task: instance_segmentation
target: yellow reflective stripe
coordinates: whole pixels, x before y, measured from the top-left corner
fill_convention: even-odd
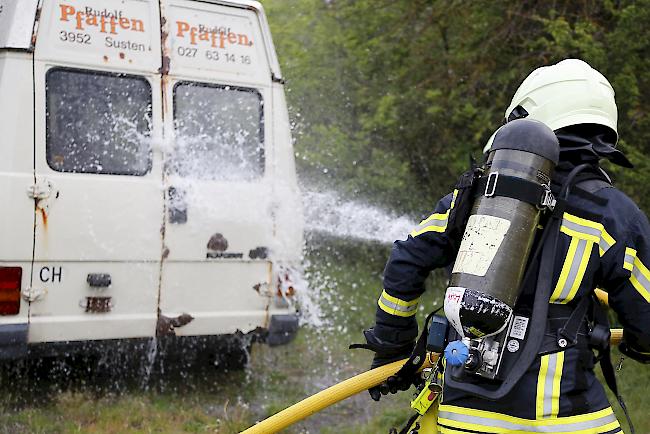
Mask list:
[[[456,188],[453,192],[450,208],[444,213],[435,213],[420,222],[417,228],[416,228],[410,232],[410,236],[415,237],[427,232],[435,232],[442,233],[446,230],[449,216],[450,210],[454,208],[456,199],[459,191]]]
[[[566,212],[563,214],[563,218],[579,225],[590,227],[599,231],[603,229],[602,223],[595,222],[573,215]]]
[[[593,243],[587,242],[588,243],[581,257],[578,270],[578,274],[573,282],[573,284],[567,297],[559,303],[565,304],[572,300],[575,296],[582,282],[591,254]]]
[[[629,280],[638,293],[648,302],[650,303],[650,272],[648,269],[637,256],[637,251],[632,248],[626,247],[623,268],[631,272]]]
[[[560,230],[567,235],[591,241],[598,244],[600,256],[604,255],[616,242],[614,238],[610,235],[601,223],[596,222],[575,216],[568,213],[563,213],[563,222]]]
[[[604,244],[600,242],[599,243],[600,256],[604,255],[604,253],[612,247],[616,242],[612,236],[608,233],[604,227],[603,227],[601,235],[601,241],[604,241],[606,249],[600,244]]]
[[[419,301],[419,298],[411,301],[405,301],[390,295],[384,289],[378,300],[378,306],[385,312],[394,316],[409,317],[416,314]]]
[[[381,309],[382,310],[387,313],[396,316],[405,317],[409,317],[415,315],[417,312],[417,310],[409,311],[410,312],[405,312],[395,308],[388,305],[380,299],[379,301],[378,299],[378,305]]]
[[[456,197],[457,199],[458,190],[456,189],[454,189],[452,197],[451,206],[450,204],[450,209],[453,209],[455,205]]]
[[[581,415],[534,420],[520,418],[488,411],[469,409],[455,406],[440,404],[439,409],[439,416],[438,423],[448,428],[455,428],[488,433],[523,433],[540,432],[560,434],[567,433],[592,433],[609,431],[620,427],[611,407],[595,412]]]
[[[547,356],[542,356],[540,362],[540,369],[538,375],[537,385],[536,400],[536,419],[540,419],[543,418],[544,410],[544,402],[545,380],[547,375],[549,360]]]
[[[637,256],[634,259],[632,273],[631,271],[630,281],[639,294],[648,302],[650,302],[650,272],[644,264],[640,260]]]
[[[444,404],[439,404],[439,412],[449,412],[464,415],[496,420],[528,426],[551,426],[584,422],[595,420],[611,415],[613,411],[611,407],[606,408],[595,412],[572,416],[563,417],[552,419],[534,420],[521,418],[489,411],[473,409]]]
[[[392,296],[385,291],[387,290],[383,290],[382,295],[382,297],[386,299],[390,302],[400,306],[406,307],[410,307],[418,304],[419,302],[419,298],[409,301],[405,301],[393,296]]]
[[[449,214],[449,210],[443,214],[439,213],[433,214],[419,224],[418,228],[415,229],[409,234],[413,237],[420,235],[427,232],[437,232],[441,233],[445,231],[447,226],[447,222]]]
[[[426,219],[420,222],[420,226],[421,226],[431,221],[438,220],[438,221],[442,221],[447,220],[449,214],[449,210],[443,214],[439,213],[437,213],[433,214]]]
[[[441,432],[467,434],[467,431],[494,434],[526,434],[539,432],[540,433],[567,434],[585,434],[606,433],[620,427],[620,423],[616,420],[598,425],[597,427],[590,427],[583,429],[574,429],[569,426],[562,426],[568,422],[564,422],[564,418],[553,419],[561,422],[560,426],[551,428],[544,425],[539,425],[527,427],[522,427],[525,429],[504,429],[503,427],[457,421],[439,417],[437,422],[446,426],[437,425]],[[542,421],[532,421],[537,424]],[[455,427],[463,431],[454,430]]]
[[[566,285],[568,275],[570,271],[576,251],[578,243],[578,238],[572,237],[566,257],[559,277],[555,288],[550,298],[550,302],[553,303],[559,299],[563,289]]]
[[[538,376],[536,402],[536,419],[557,418],[559,411],[560,387],[564,360],[564,352],[561,352],[552,354],[541,356],[540,370]]]
[[[586,269],[588,265],[594,243],[588,240],[572,237],[562,269],[554,290],[549,301],[552,303],[557,303],[566,304],[574,298],[583,280]]]
[[[560,394],[561,386],[561,380],[563,371],[564,357],[564,352],[557,353],[555,374],[553,378],[552,386],[551,399],[551,417],[555,418],[558,417],[559,411]]]
[[[599,237],[588,234],[571,229],[565,226],[561,226],[561,232],[562,232],[574,238],[583,239],[591,241],[595,243],[598,243],[599,239]]]
[[[626,246],[623,268],[629,271],[632,271],[634,266],[634,261],[636,258],[637,251],[634,249],[627,247]]]

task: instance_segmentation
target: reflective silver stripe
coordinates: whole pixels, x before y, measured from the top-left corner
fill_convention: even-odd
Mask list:
[[[601,240],[601,231],[595,228],[583,225],[570,221],[565,218],[561,224],[569,229],[578,232],[593,236]]]
[[[548,365],[548,369],[545,376],[544,380],[545,386],[544,386],[543,409],[543,417],[549,417],[552,412],[553,379],[554,379],[557,366],[557,353],[549,355]]]
[[[418,308],[418,304],[414,304],[410,306],[403,306],[390,301],[382,294],[380,297],[380,302],[384,304],[387,308],[393,309],[400,312],[409,313],[416,311]]]
[[[426,219],[421,222],[410,234],[413,238],[427,232],[437,232],[441,233],[444,232],[447,226],[449,214],[449,209],[444,213],[437,213],[433,214]]]
[[[606,415],[596,419],[578,422],[567,422],[554,425],[526,425],[499,419],[494,419],[471,415],[462,414],[446,411],[439,411],[438,416],[440,425],[446,425],[445,420],[453,421],[473,425],[474,430],[483,427],[492,427],[506,430],[530,432],[545,433],[555,433],[559,432],[563,433],[598,428],[617,421],[616,416],[612,413]],[[531,419],[531,423],[536,422]],[[557,421],[563,418],[558,418]]]
[[[608,251],[612,246],[607,240],[606,237],[602,236],[601,236],[599,241],[599,245],[600,247],[603,251],[603,253]]]
[[[541,356],[540,369],[538,379],[536,405],[536,419],[549,418],[556,419],[559,412],[559,405],[561,382],[564,363],[564,352],[559,352],[548,355]]]
[[[593,238],[593,241],[597,243],[601,251],[601,256],[609,250],[616,241],[611,237],[602,224],[588,220],[582,219],[593,224],[591,225],[581,224],[570,219],[581,219],[566,212],[561,225],[567,229],[567,230],[582,234]]]
[[[445,227],[447,224],[448,220],[446,217],[444,220],[434,219],[429,220],[422,224],[420,224],[416,230],[423,229],[430,226]]]
[[[568,276],[564,283],[562,290],[557,300],[558,301],[566,300],[569,296],[571,290],[577,278],[579,273],[580,267],[587,245],[590,241],[583,239],[579,239],[576,247],[576,251],[572,259],[571,265]]]
[[[634,264],[636,259],[637,251],[634,249],[629,247],[625,247],[625,252],[623,268],[631,272],[634,268]]]
[[[650,292],[650,280],[642,273],[641,269],[638,266],[633,268],[632,273],[632,274],[643,288],[648,292]]]

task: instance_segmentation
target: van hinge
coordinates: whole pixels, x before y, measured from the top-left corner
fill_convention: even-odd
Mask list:
[[[28,187],[27,192],[28,196],[33,199],[44,199],[48,198],[53,190],[52,184],[49,180],[43,179],[39,179],[35,184]]]
[[[277,75],[273,72],[271,75],[272,82],[278,83],[284,85],[285,83],[285,79]]]
[[[22,295],[23,299],[31,303],[37,301],[41,299],[47,295],[47,288],[39,288],[29,287],[22,290]]]

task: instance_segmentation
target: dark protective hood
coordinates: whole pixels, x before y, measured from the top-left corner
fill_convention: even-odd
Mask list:
[[[630,168],[634,167],[633,165],[621,151],[615,148],[616,139],[610,131],[599,128],[594,128],[589,125],[575,125],[556,130],[555,133],[560,143],[560,160],[569,161],[575,164],[586,163],[591,163],[601,158],[607,159],[613,163],[623,167]]]

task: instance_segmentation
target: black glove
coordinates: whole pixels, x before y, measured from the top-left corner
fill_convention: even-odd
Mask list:
[[[375,335],[373,328],[363,331],[367,343],[354,345],[349,348],[364,348],[375,352],[375,356],[371,365],[371,369],[404,359],[410,356],[415,344],[413,341],[402,343],[393,343],[382,340]],[[383,383],[368,390],[372,400],[379,401],[381,396],[390,393],[408,390],[413,382],[414,378],[403,378],[395,375],[390,377]]]
[[[382,395],[387,395],[389,392],[393,394],[399,391],[405,391],[409,389],[414,382],[412,377],[408,379],[393,375],[387,378],[387,380],[377,386],[368,389],[369,394],[374,401],[379,401]]]
[[[639,340],[635,335],[624,328],[623,341],[619,344],[619,349],[621,353],[641,363],[650,364],[650,352],[638,350],[637,348],[646,348],[640,344]]]

